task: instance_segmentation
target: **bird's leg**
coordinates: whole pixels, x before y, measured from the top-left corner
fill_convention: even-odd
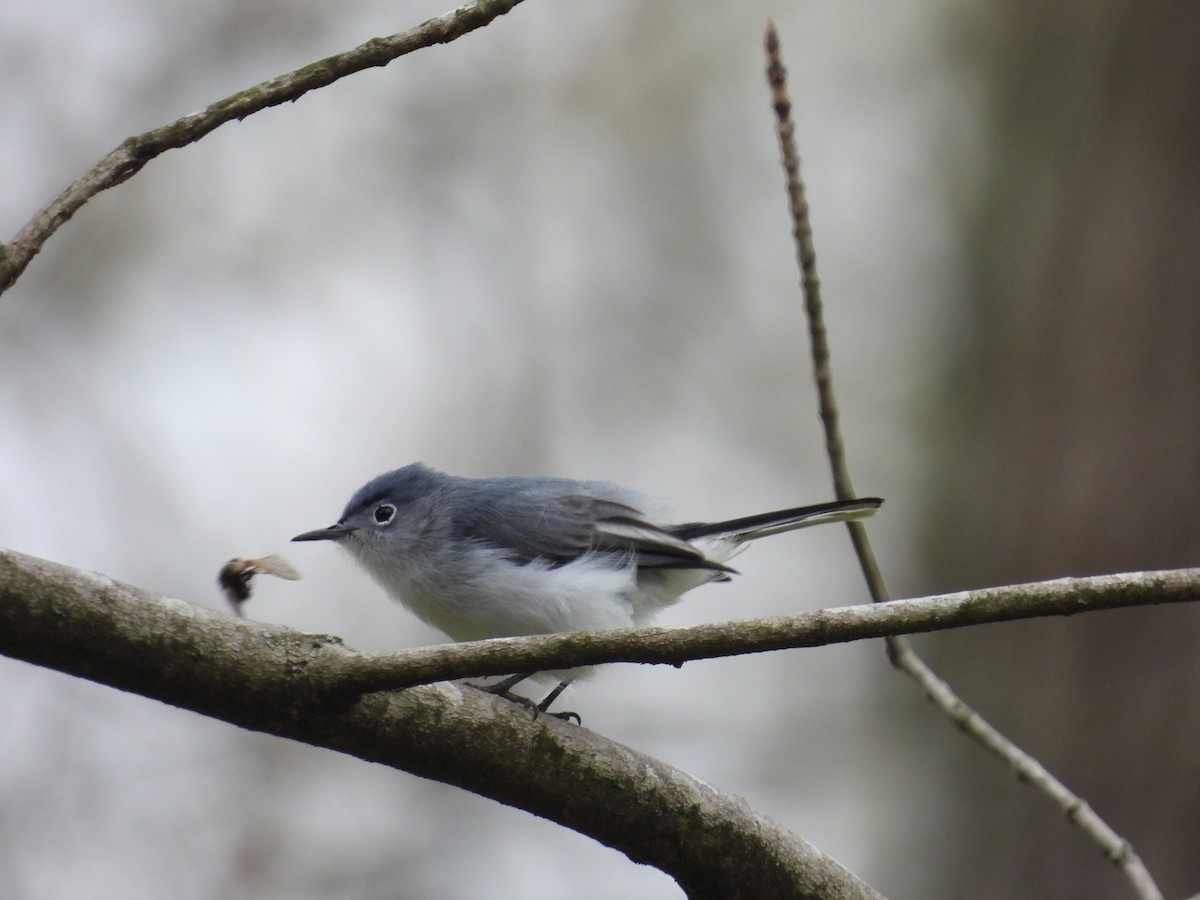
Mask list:
[[[512,693],[511,689],[521,682],[530,677],[533,673],[520,673],[508,677],[498,682],[487,685],[468,683],[469,686],[486,693],[495,695],[530,709],[535,720],[540,713],[547,712],[549,707],[567,686],[570,682],[562,682],[540,703],[536,704],[528,698]],[[547,713],[551,716],[568,721],[573,717],[579,725],[582,719],[577,713],[571,712]]]
[[[535,708],[537,712],[547,712],[550,706],[559,695],[568,687],[570,681],[561,681]],[[568,722],[573,717],[577,724],[581,725],[581,718],[578,713],[569,711],[568,712],[546,713],[552,716]]]
[[[486,693],[492,694],[536,710],[536,706],[527,698],[511,693],[511,689],[521,682],[530,677],[533,673],[518,673],[493,684],[483,685],[468,683],[472,687]]]

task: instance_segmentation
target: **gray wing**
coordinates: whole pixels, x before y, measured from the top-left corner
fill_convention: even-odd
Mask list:
[[[734,570],[706,558],[699,549],[650,522],[634,506],[590,492],[587,483],[552,481],[522,490],[500,478],[477,482],[456,518],[455,531],[461,536],[473,538],[506,551],[515,560],[524,564],[539,559],[561,566],[587,553],[597,552],[635,558],[638,568],[696,568],[730,573]]]

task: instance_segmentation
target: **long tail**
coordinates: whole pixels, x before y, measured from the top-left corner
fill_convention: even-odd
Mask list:
[[[723,536],[739,543],[791,530],[815,525],[861,519],[873,515],[883,502],[881,498],[860,498],[846,501],[835,501],[754,515],[742,518],[712,523],[690,523],[674,526],[667,529],[672,535],[685,541],[706,537]]]

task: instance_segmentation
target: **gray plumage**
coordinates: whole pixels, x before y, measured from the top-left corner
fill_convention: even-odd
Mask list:
[[[418,462],[379,476],[355,492],[335,525],[296,536],[297,541],[334,540],[350,552],[387,592],[417,615],[455,640],[465,640],[642,625],[694,587],[735,573],[726,563],[746,541],[785,530],[870,516],[883,501],[871,498],[806,506],[717,523],[659,524],[651,502],[634,491],[606,482],[537,477],[466,478],[447,475]]]

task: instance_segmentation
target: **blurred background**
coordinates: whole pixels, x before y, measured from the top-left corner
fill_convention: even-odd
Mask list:
[[[1097,7],[1029,2],[527,3],[481,32],[352,77],[155,160],[130,182],[95,199],[55,236],[0,306],[0,544],[217,608],[216,570],[228,557],[283,552],[307,577],[297,584],[262,579],[248,614],[377,651],[440,641],[326,545],[286,545],[291,535],[333,522],[352,491],[371,476],[419,458],[456,474],[546,474],[613,479],[661,497],[684,519],[729,517],[830,497],[760,43],[767,16],[777,17],[791,79],[850,460],[859,491],[889,499],[870,529],[893,593],[907,595],[1056,576],[1197,564],[1200,553],[1200,115],[1200,5],[1122,0]],[[671,879],[556,825],[436,783],[252,732],[0,658],[0,894],[7,898],[678,898]],[[1056,811],[943,721],[886,663],[881,644],[865,644],[659,668],[616,667],[566,698],[590,727],[741,795],[894,897],[1128,896],[1126,883]],[[0,231],[5,237],[117,143],[259,81],[445,11],[446,3],[50,1],[0,6]],[[1169,897],[1200,890],[1200,695],[1193,675],[1200,611],[1160,608],[984,628],[916,641],[967,699],[1077,790],[1141,852]],[[822,529],[763,541],[738,562],[743,578],[697,591],[662,619],[677,626],[859,602],[866,598],[843,529]]]

